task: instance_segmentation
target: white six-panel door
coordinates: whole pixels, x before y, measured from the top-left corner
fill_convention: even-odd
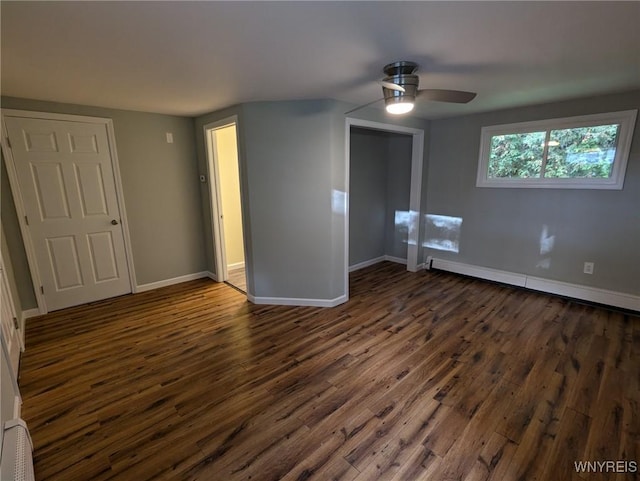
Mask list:
[[[31,239],[48,311],[64,308],[132,292],[109,143],[106,124],[5,116],[5,123],[26,216],[25,220]]]

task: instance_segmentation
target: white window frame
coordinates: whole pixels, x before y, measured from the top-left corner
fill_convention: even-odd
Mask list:
[[[614,112],[543,120],[482,127],[481,132],[481,139],[476,187],[521,188],[552,188],[575,189],[602,189],[619,190],[623,188],[625,173],[637,115],[637,110],[629,110]],[[620,124],[620,128],[616,152],[610,177],[606,179],[586,178],[488,178],[491,138],[496,135],[515,134],[532,132],[593,126],[607,124]],[[546,147],[544,154],[546,158]]]

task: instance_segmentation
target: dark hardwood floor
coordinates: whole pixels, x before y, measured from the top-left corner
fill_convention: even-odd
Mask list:
[[[640,459],[640,318],[554,297],[439,272],[408,273],[397,264],[383,263],[351,274],[351,300],[333,309],[250,305],[243,295],[225,284],[202,280],[58,312],[29,321],[20,381],[24,413],[35,444],[35,464],[37,480],[146,480],[359,481],[388,480],[529,481],[638,480],[638,473],[576,473],[574,461],[626,461],[629,472]]]

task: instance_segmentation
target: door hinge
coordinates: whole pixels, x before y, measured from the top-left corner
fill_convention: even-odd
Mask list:
[[[28,217],[25,215],[24,217],[26,225],[29,225]]]
[[[19,323],[17,318],[15,317],[13,317],[14,328],[17,330],[19,330]]]
[[[44,294],[44,287],[42,286],[40,286],[41,293]]]

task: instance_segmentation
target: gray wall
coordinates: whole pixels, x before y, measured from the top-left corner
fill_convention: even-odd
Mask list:
[[[2,108],[28,110],[111,118],[113,122],[133,253],[133,260],[138,285],[145,284],[203,271],[207,269],[202,220],[202,212],[194,138],[194,121],[190,118],[56,103],[3,97]],[[19,229],[15,222],[15,214],[10,213],[11,207],[3,204],[3,221],[16,277],[24,276],[24,251],[15,247],[22,244],[15,238]],[[35,306],[33,294],[23,293],[24,286],[20,286],[24,310]],[[174,143],[168,144],[165,138],[165,132],[173,132]],[[10,211],[5,215],[5,209]],[[31,296],[31,302],[26,301]]]
[[[255,296],[312,299],[333,299],[332,282],[331,201],[332,197],[331,142],[331,101],[294,101],[290,102],[260,102],[242,105],[242,127],[244,138],[244,154],[251,234],[251,261]]]
[[[352,128],[350,141],[349,210],[349,262],[350,266],[385,255],[385,235],[387,220],[387,185],[388,139],[385,133],[368,129]]]
[[[386,255],[406,259],[407,255],[407,230],[403,225],[396,225],[396,211],[407,212],[409,208],[409,203],[411,172],[412,138],[408,136],[370,129],[353,127],[351,131],[350,145],[349,236],[349,262],[350,266]]]
[[[640,107],[640,91],[487,113],[432,122],[427,195],[428,213],[462,218],[459,254],[426,248],[424,254],[507,271],[638,295],[640,291],[640,168],[640,128],[636,126],[623,190],[520,189],[514,188],[479,188],[475,186],[479,151],[480,131],[483,126],[632,109]],[[540,255],[540,241],[546,225],[547,236],[555,236],[554,249],[547,255]],[[583,274],[584,261],[595,261],[594,275]],[[549,262],[548,268],[543,266],[546,257]]]

